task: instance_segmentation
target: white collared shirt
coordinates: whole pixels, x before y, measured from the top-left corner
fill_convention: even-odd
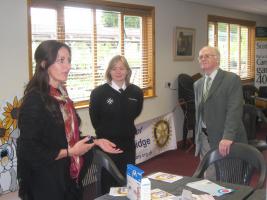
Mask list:
[[[111,81],[110,86],[117,91],[121,93],[120,90],[121,89],[125,90],[126,88],[126,86],[125,81],[122,86],[123,87],[119,87],[114,81]]]

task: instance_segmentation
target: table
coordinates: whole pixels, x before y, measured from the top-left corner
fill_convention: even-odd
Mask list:
[[[181,194],[184,188],[185,189],[192,191],[193,194],[203,194],[203,192],[196,190],[186,186],[186,184],[192,182],[196,181],[201,180],[201,179],[190,177],[185,177],[173,183],[168,183],[161,181],[154,180],[150,179],[151,181],[151,188],[153,189],[158,188],[165,191],[177,196],[181,195]],[[227,183],[223,183],[217,182],[216,183],[222,186],[230,188],[236,190],[236,191],[232,193],[226,194],[220,197],[215,197],[216,200],[241,200],[247,198],[253,192],[253,188],[249,186],[239,185]],[[100,197],[96,198],[96,200],[115,200],[113,199],[120,200],[126,200],[129,198],[123,197],[114,197],[107,194]]]
[[[259,189],[255,191],[249,196],[250,197],[246,200],[266,200],[266,189]]]

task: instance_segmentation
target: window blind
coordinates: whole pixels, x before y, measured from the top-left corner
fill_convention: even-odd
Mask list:
[[[235,19],[227,18],[216,16],[208,16],[208,43],[210,46],[214,46],[219,49],[221,54],[220,67],[225,70],[235,73],[240,76],[242,80],[250,80],[254,78],[254,72],[255,68],[254,61],[255,50],[254,45],[255,33],[255,22],[248,21]]]
[[[70,96],[78,106],[88,105],[88,100],[90,96],[90,92],[96,87],[105,82],[104,75],[110,59],[114,56],[119,54],[125,56],[132,70],[131,82],[142,88],[146,97],[155,96],[154,71],[154,8],[127,4],[109,2],[93,1],[67,1],[50,1],[34,0],[30,5],[30,10],[32,54],[33,55],[37,46],[43,41],[49,39],[54,39],[62,41],[69,45],[72,50],[72,66],[67,83],[67,88]],[[34,73],[34,59],[29,69]]]

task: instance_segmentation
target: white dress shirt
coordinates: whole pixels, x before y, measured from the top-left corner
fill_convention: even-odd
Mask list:
[[[120,89],[121,89],[125,90],[126,88],[126,86],[125,81],[122,86],[123,87],[119,87],[114,81],[111,81],[110,86],[115,90],[121,93]]]

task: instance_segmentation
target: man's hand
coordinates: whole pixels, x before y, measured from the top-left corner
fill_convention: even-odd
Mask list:
[[[95,139],[94,142],[94,144],[100,147],[103,151],[114,154],[122,153],[124,151],[120,150],[122,149],[116,148],[116,145],[108,140],[106,139]]]
[[[219,151],[222,156],[224,156],[228,155],[230,151],[230,147],[233,142],[232,140],[222,139],[219,144]]]

